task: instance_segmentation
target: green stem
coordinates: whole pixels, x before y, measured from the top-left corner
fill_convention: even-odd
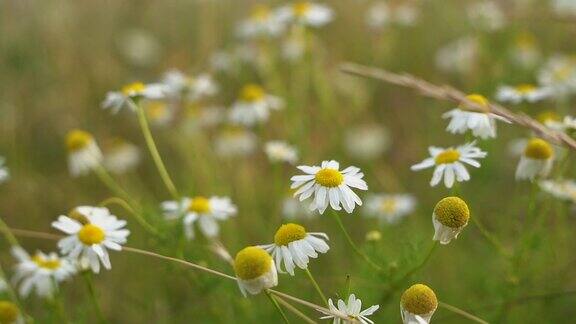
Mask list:
[[[488,322],[461,309],[446,303],[439,301],[439,306],[449,311],[453,312],[473,321],[478,323],[485,324],[489,324]]]
[[[180,196],[164,164],[153,137],[150,128],[149,124],[147,120],[145,112],[141,106],[133,101],[128,101],[134,108],[137,112],[140,125],[141,129],[149,150],[154,162],[165,185],[168,191],[174,199],[179,200]]]
[[[98,302],[98,300],[96,290],[92,279],[92,275],[89,271],[85,271],[83,274],[84,279],[86,283],[86,285],[89,291],[90,299],[91,303],[93,307],[99,322],[102,323],[107,323],[107,321],[104,315]]]
[[[19,243],[15,236],[13,235],[9,229],[9,228],[2,218],[0,218],[0,230],[3,234],[8,242],[11,246],[19,246]]]
[[[287,309],[297,316],[304,320],[306,322],[312,324],[316,324],[316,321],[313,320],[300,311],[289,303],[281,298],[277,296],[276,295],[276,300],[281,304]]]
[[[58,284],[54,278],[53,277],[52,283],[53,287],[54,295],[48,299],[48,302],[52,308],[54,312],[59,319],[60,324],[61,323],[69,323],[64,308],[62,300],[62,297]]]
[[[115,204],[123,208],[131,214],[132,214],[138,223],[146,230],[152,234],[156,236],[160,236],[160,234],[151,224],[147,222],[141,214],[137,212],[131,207],[129,203],[122,199],[117,197],[111,197],[99,203],[100,206],[107,206],[113,204]]]
[[[307,275],[312,283],[314,287],[318,293],[325,305],[328,305],[328,301],[317,282],[308,268],[306,268],[305,271]]]
[[[289,324],[290,322],[286,316],[286,315],[276,300],[267,289],[265,292],[266,295],[274,306],[275,306],[276,309],[280,314],[286,324]]]
[[[486,240],[494,246],[502,256],[507,257],[511,257],[511,254],[505,249],[497,238],[491,234],[477,218],[478,217],[472,217],[472,220],[475,225]]]

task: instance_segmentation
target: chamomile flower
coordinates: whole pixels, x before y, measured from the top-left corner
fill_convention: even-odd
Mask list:
[[[255,84],[246,84],[240,91],[238,99],[232,106],[230,112],[230,119],[233,123],[248,126],[253,126],[258,123],[268,120],[271,110],[280,110],[283,106],[283,101],[278,97],[267,94],[265,90],[260,86]]]
[[[293,223],[289,223],[281,226],[274,235],[274,244],[262,245],[261,247],[271,254],[275,261],[278,271],[283,273],[282,264],[289,274],[294,275],[294,268],[296,266],[302,269],[307,269],[310,258],[317,258],[319,253],[326,253],[330,249],[327,243],[328,237],[325,233],[313,232],[308,233],[303,226]]]
[[[216,126],[225,120],[225,111],[224,107],[218,106],[206,105],[199,102],[191,102],[186,105],[184,109],[184,117],[182,123],[183,130],[188,134],[194,134],[201,130]]]
[[[256,246],[251,246],[243,249],[238,252],[235,258],[233,267],[236,275],[239,288],[243,295],[247,296],[248,293],[254,295],[258,294],[263,290],[275,287],[278,283],[278,279],[276,267],[273,258],[263,249]]]
[[[149,67],[158,63],[162,56],[164,50],[160,39],[154,35],[151,31],[144,29],[132,29],[125,30],[118,34],[118,36],[115,42],[122,57],[131,64],[140,67]]]
[[[180,201],[169,201],[163,202],[161,206],[165,216],[168,219],[176,219],[181,217],[184,224],[185,236],[189,239],[194,239],[194,224],[198,222],[200,230],[205,236],[210,238],[218,235],[219,231],[218,221],[222,221],[226,220],[230,217],[235,216],[237,212],[237,208],[228,197],[217,197],[215,196],[208,198],[200,196],[189,198],[184,198]]]
[[[393,3],[381,1],[371,6],[367,12],[366,21],[368,26],[373,29],[379,29],[395,23],[400,26],[411,26],[415,24],[419,15],[419,8],[412,2],[405,2]]]
[[[456,239],[463,228],[467,226],[470,216],[470,212],[468,206],[465,201],[458,197],[446,197],[439,201],[435,206],[432,217],[433,224],[435,231],[433,239],[434,241],[438,241],[442,244],[448,244],[452,239]]]
[[[390,136],[388,130],[382,126],[373,124],[367,124],[354,127],[346,131],[344,139],[344,147],[347,153],[352,157],[364,160],[372,160],[381,156],[390,146]]]
[[[475,146],[475,141],[455,148],[450,147],[446,149],[437,147],[430,147],[429,152],[431,156],[420,163],[412,166],[411,170],[415,171],[435,167],[432,179],[431,178],[430,186],[437,186],[444,177],[444,183],[447,188],[451,188],[455,181],[462,182],[470,180],[470,176],[465,166],[467,164],[477,168],[480,167],[480,163],[475,160],[486,157],[487,153]]]
[[[556,113],[555,111],[551,110],[545,110],[541,112],[536,116],[536,120],[538,121],[547,127],[551,129],[559,131],[563,131],[564,129],[564,124],[563,124],[561,116]]]
[[[313,212],[297,199],[292,196],[289,196],[284,199],[282,203],[282,214],[285,219],[292,220],[300,219],[304,220],[308,220],[316,217],[318,215]]]
[[[53,227],[69,235],[58,242],[58,246],[62,254],[78,261],[81,268],[90,268],[94,273],[99,273],[100,269],[100,262],[107,269],[111,269],[111,265],[109,257],[108,249],[119,251],[122,249],[122,245],[126,243],[130,231],[125,229],[126,221],[117,219],[117,217],[111,214],[107,208],[99,207],[81,206],[74,209],[69,216],[60,215],[57,220],[52,223]]]
[[[29,295],[31,291],[35,291],[38,296],[43,297],[51,297],[57,288],[55,285],[71,277],[75,272],[76,268],[68,259],[61,258],[55,253],[46,254],[40,251],[31,256],[21,247],[12,247],[12,255],[17,259],[18,263],[15,268],[14,282],[20,283],[19,294],[25,297]]]
[[[152,100],[154,101],[146,101],[142,106],[151,125],[161,128],[167,127],[171,124],[175,117],[175,110],[173,106],[168,102],[162,101]]]
[[[164,92],[168,98],[180,100],[185,99],[193,101],[216,94],[219,90],[218,86],[211,76],[207,74],[199,74],[197,77],[189,76],[176,69],[172,69],[164,74],[161,83],[164,87]]]
[[[564,97],[572,93],[576,90],[576,58],[562,55],[555,55],[547,61],[538,73],[538,80],[541,86],[549,88],[555,96]]]
[[[0,183],[3,183],[7,181],[10,177],[9,169],[6,167],[5,162],[5,158],[0,156]]]
[[[239,127],[227,127],[220,132],[216,137],[214,141],[215,153],[220,156],[225,157],[248,156],[256,150],[258,142],[256,135],[252,131]]]
[[[533,180],[538,177],[546,177],[550,172],[552,168],[555,154],[553,147],[549,143],[542,139],[534,138],[529,140],[524,149],[524,151],[521,157],[516,170],[516,179],[519,180],[527,180],[525,179]]]
[[[10,301],[4,300],[0,300],[0,323],[5,324],[24,324],[25,322],[24,318],[21,313],[20,310],[16,304]]]
[[[264,144],[264,150],[268,158],[272,162],[286,162],[292,164],[296,163],[298,160],[298,152],[296,148],[283,141],[270,141]]]
[[[99,166],[103,158],[101,151],[96,142],[91,134],[85,131],[77,129],[75,129],[68,132],[66,136],[65,142],[68,153],[68,165],[71,176],[78,176],[87,174],[91,170]]]
[[[298,166],[297,168],[306,174],[291,177],[292,184],[291,189],[298,189],[293,196],[299,196],[300,202],[314,195],[313,201],[309,208],[312,210],[318,210],[322,215],[329,205],[335,210],[341,210],[340,204],[346,212],[352,213],[356,205],[362,206],[362,202],[358,195],[350,188],[355,188],[361,190],[367,190],[368,186],[363,179],[364,175],[357,167],[351,166],[341,171],[339,169],[339,162],[333,160],[322,162],[321,166]]]
[[[515,39],[512,47],[510,53],[511,58],[513,63],[514,63],[525,69],[532,68],[537,64],[541,57],[541,54],[536,41],[535,37],[529,33],[524,32],[517,35]]]
[[[569,116],[565,116],[563,120],[564,128],[570,130],[576,130],[576,117]]]
[[[469,130],[471,131],[474,136],[479,137],[483,139],[496,137],[496,120],[508,122],[505,118],[501,117],[490,112],[488,101],[484,96],[476,94],[466,95],[466,99],[486,110],[481,112],[476,111],[472,111],[467,108],[465,103],[463,103],[458,107],[443,114],[443,118],[449,118],[450,120],[446,130],[451,133],[456,134],[462,134]]]
[[[328,304],[330,313],[322,310],[319,311],[327,315],[320,318],[323,319],[333,319],[333,324],[345,324],[358,322],[364,324],[373,324],[374,322],[367,317],[372,315],[379,309],[379,305],[374,305],[362,311],[362,304],[361,300],[356,298],[355,294],[350,294],[347,302],[341,299],[337,300],[337,308],[331,299],[328,300]],[[334,314],[340,315],[338,317]]]
[[[571,201],[576,203],[576,181],[572,180],[564,179],[559,180],[543,180],[538,183],[541,189],[546,192],[559,199]]]
[[[139,148],[135,145],[126,141],[126,140],[119,138],[113,138],[104,143],[104,156],[103,165],[110,171],[117,174],[122,174],[127,172],[136,168],[140,162],[141,158],[141,153]]]
[[[506,18],[500,7],[498,6],[497,2],[484,0],[482,1],[476,2],[468,6],[467,10],[467,14],[470,20],[477,28],[491,32],[501,29],[505,24]]]
[[[368,217],[374,217],[385,223],[391,224],[395,224],[401,219],[413,212],[416,204],[416,200],[411,194],[374,194],[368,196],[364,208],[364,214]]]
[[[318,27],[325,25],[333,20],[333,10],[328,6],[310,1],[296,1],[294,3],[280,7],[277,12],[277,16],[280,21],[286,23],[293,23],[305,25],[305,26]]]
[[[540,88],[534,85],[530,84],[521,84],[516,86],[509,86],[505,85],[498,88],[496,95],[497,100],[502,102],[506,102],[514,104],[518,104],[523,102],[534,103],[546,98],[550,95],[550,91],[546,88]]]
[[[140,81],[125,85],[120,91],[112,91],[107,93],[105,99],[102,104],[102,108],[109,109],[114,113],[118,112],[123,108],[127,106],[132,110],[134,106],[129,104],[129,101],[138,101],[142,99],[161,99],[165,97],[165,87],[161,84],[145,84]]]
[[[451,42],[439,49],[436,55],[436,64],[439,69],[446,72],[465,74],[471,73],[477,64],[480,45],[478,39],[471,37],[464,37]]]
[[[284,24],[272,10],[266,5],[259,5],[254,7],[248,19],[244,20],[238,27],[238,35],[243,38],[272,37],[277,36],[283,32],[285,28]]]
[[[401,316],[404,324],[425,324],[429,323],[438,306],[438,300],[433,290],[424,284],[415,284],[409,288],[402,294],[400,306],[401,310]]]

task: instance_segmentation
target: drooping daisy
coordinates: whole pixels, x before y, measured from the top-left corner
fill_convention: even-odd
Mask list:
[[[401,316],[404,324],[425,324],[430,323],[431,318],[438,307],[438,300],[433,290],[426,285],[422,284],[414,284],[402,294],[400,306],[401,310]]]
[[[448,244],[452,239],[456,239],[463,228],[467,226],[470,216],[470,212],[468,206],[465,201],[458,197],[446,197],[439,201],[435,206],[432,217],[433,224],[435,231],[433,239],[434,241],[438,241],[442,244]]]
[[[248,84],[243,87],[240,92],[239,97],[236,102],[232,106],[230,112],[230,119],[233,123],[248,126],[253,126],[258,123],[268,120],[271,110],[280,110],[283,106],[283,101],[278,97],[267,94],[263,88],[255,84]]]
[[[296,1],[294,3],[280,7],[277,12],[277,16],[280,21],[286,23],[295,23],[313,27],[320,27],[328,23],[333,20],[333,10],[329,7],[325,5],[316,3],[309,1]]]
[[[256,150],[258,141],[256,135],[250,130],[240,127],[227,127],[218,134],[215,139],[214,142],[215,153],[220,156],[225,157],[246,156],[251,154]]]
[[[242,21],[238,27],[238,35],[243,38],[273,37],[277,36],[282,33],[285,28],[284,24],[272,10],[266,5],[259,5],[254,7],[248,19]]]
[[[555,154],[554,150],[550,144],[544,140],[537,138],[533,138],[527,143],[516,170],[516,180],[524,180],[526,179],[533,180],[538,177],[546,177],[550,172],[552,168]]]
[[[331,313],[322,310],[318,310],[327,315],[320,318],[322,319],[333,319],[333,324],[347,324],[351,323],[374,324],[374,322],[367,317],[372,315],[379,309],[379,305],[374,305],[362,311],[362,304],[361,300],[356,298],[355,294],[351,294],[348,299],[347,303],[341,299],[337,300],[337,308],[331,299],[328,300],[329,309]],[[341,316],[336,316],[335,314],[339,314]]]
[[[571,201],[576,203],[576,181],[572,180],[564,179],[558,180],[543,180],[538,183],[541,189],[559,199]]]
[[[299,196],[300,202],[314,195],[313,203],[309,206],[311,210],[318,210],[322,215],[329,205],[335,210],[341,210],[340,204],[346,212],[352,213],[356,205],[362,206],[362,201],[355,192],[350,187],[362,190],[367,190],[368,186],[363,179],[364,175],[358,167],[351,166],[339,172],[339,162],[333,160],[322,162],[321,166],[298,166],[297,168],[306,174],[291,177],[292,184],[291,189],[298,189],[293,196]]]
[[[198,222],[200,230],[205,236],[210,238],[218,235],[219,231],[218,221],[222,221],[226,220],[230,217],[235,216],[237,212],[237,208],[228,197],[218,197],[214,196],[209,198],[199,196],[191,198],[184,198],[180,201],[169,201],[163,202],[161,206],[166,218],[171,219],[176,219],[182,217],[186,237],[190,239],[194,238],[194,224]]]
[[[136,168],[140,162],[141,158],[140,149],[135,145],[126,141],[126,140],[119,138],[113,138],[104,143],[104,156],[103,165],[110,171],[119,174],[125,173]]]
[[[25,322],[20,310],[16,304],[10,301],[4,300],[0,300],[0,323],[5,324],[24,324]]]
[[[296,148],[283,141],[270,141],[264,144],[264,150],[266,154],[271,162],[286,162],[292,164],[296,163],[298,159],[298,152]]]
[[[189,76],[176,69],[173,69],[166,72],[163,76],[161,83],[164,87],[163,89],[167,97],[171,99],[178,99],[176,100],[186,99],[192,101],[198,100],[216,94],[219,89],[217,84],[209,74],[200,74],[197,76]]]
[[[465,103],[463,103],[458,107],[443,114],[443,118],[449,118],[450,120],[449,124],[446,130],[451,133],[456,134],[462,134],[471,129],[473,135],[483,139],[496,137],[496,120],[508,122],[505,118],[501,117],[490,112],[488,101],[484,96],[476,94],[466,95],[466,99],[485,109],[483,112],[473,111],[468,109]]]
[[[164,98],[165,94],[165,87],[161,84],[146,84],[139,82],[135,82],[125,86],[119,91],[112,91],[107,93],[105,99],[102,104],[102,108],[106,109],[110,109],[112,113],[116,113],[126,106],[133,110],[133,106],[128,104],[129,100],[136,101],[143,99],[156,99],[156,100]]]
[[[126,243],[130,231],[125,229],[126,221],[117,219],[117,217],[111,214],[107,208],[99,207],[81,206],[74,209],[69,216],[60,215],[57,220],[52,223],[53,227],[69,235],[58,242],[58,246],[62,254],[77,260],[82,268],[90,268],[94,273],[99,273],[100,269],[100,262],[107,269],[111,268],[108,249],[119,251],[122,249],[122,245]]]
[[[10,177],[9,169],[6,167],[5,162],[5,158],[0,156],[0,183],[3,183],[7,181]]]
[[[541,100],[546,98],[552,93],[546,88],[540,88],[534,85],[530,84],[521,84],[516,86],[509,86],[505,85],[498,88],[496,96],[497,100],[503,102],[508,102],[514,104],[518,104],[524,102],[533,103]]]
[[[390,146],[390,136],[388,130],[382,126],[373,124],[366,125],[361,125],[350,129],[346,131],[344,139],[344,146],[348,154],[353,157],[364,160],[372,160],[381,156]]]
[[[239,251],[236,256],[234,262],[234,270],[236,275],[239,288],[243,295],[246,297],[248,293],[254,295],[258,294],[263,290],[274,287],[278,284],[278,279],[276,267],[273,259],[266,251],[259,247],[255,246],[250,246]]]
[[[369,217],[374,217],[378,219],[382,222],[385,222],[389,224],[394,224],[404,217],[413,212],[416,202],[415,198],[409,194],[374,194],[368,196],[364,208],[365,215]]]
[[[68,165],[71,176],[78,176],[87,174],[91,170],[96,167],[99,166],[103,158],[101,151],[96,142],[91,134],[85,131],[77,129],[75,129],[68,132],[65,140],[68,153]]]
[[[52,253],[46,254],[40,251],[31,256],[21,247],[16,246],[12,248],[12,254],[17,259],[18,263],[15,268],[14,282],[20,283],[19,294],[25,297],[29,295],[33,289],[39,297],[51,297],[57,288],[55,285],[69,278],[74,274],[76,269],[73,263],[66,259],[58,257],[57,253]]]
[[[297,199],[293,196],[289,196],[284,199],[282,203],[282,214],[285,219],[292,220],[300,219],[304,220],[308,220],[317,217],[315,216],[319,215],[313,212]]]
[[[303,226],[292,223],[281,225],[274,236],[274,244],[262,245],[261,247],[271,254],[275,261],[279,272],[283,273],[282,264],[288,273],[294,276],[294,271],[295,265],[302,269],[307,269],[309,258],[317,258],[319,253],[324,253],[328,252],[330,246],[324,241],[329,239],[325,233],[313,232],[308,233]]]
[[[429,152],[431,156],[420,163],[412,166],[411,170],[415,171],[435,167],[432,179],[431,178],[430,186],[437,186],[444,177],[444,183],[447,188],[451,188],[455,181],[462,182],[470,180],[470,176],[465,166],[467,164],[477,168],[480,167],[480,163],[475,160],[486,157],[487,153],[475,146],[475,141],[455,148],[450,147],[446,149],[437,147],[429,147]]]

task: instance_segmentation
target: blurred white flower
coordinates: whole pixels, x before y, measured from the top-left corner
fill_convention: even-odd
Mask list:
[[[8,168],[5,164],[5,158],[0,156],[0,183],[3,183],[10,179],[10,173]]]
[[[374,322],[367,317],[374,314],[379,309],[379,305],[374,305],[362,311],[362,304],[361,300],[356,298],[355,294],[351,294],[348,299],[347,303],[340,298],[337,302],[337,308],[331,299],[328,300],[328,305],[330,313],[322,310],[318,310],[325,315],[320,319],[333,319],[333,324],[345,324],[356,323],[358,322],[362,324],[374,324]],[[342,319],[344,318],[349,318],[350,320]],[[339,314],[341,316],[336,316],[335,314]]]
[[[129,100],[136,102],[142,99],[163,99],[166,94],[164,85],[160,84],[150,84],[146,85],[140,82],[135,82],[125,86],[119,91],[112,91],[107,93],[105,99],[102,103],[102,108],[109,109],[114,113],[119,112],[122,108],[127,107],[132,110],[135,110],[134,106],[130,104]]]
[[[104,143],[104,158],[103,165],[110,171],[117,174],[122,174],[127,172],[136,168],[140,162],[141,158],[140,149],[135,145],[120,138],[114,138]]]
[[[576,203],[576,181],[567,179],[562,179],[558,180],[542,180],[538,182],[541,189],[546,192],[559,199],[566,200]]]
[[[274,37],[279,35],[284,31],[285,27],[284,23],[275,12],[274,12],[266,5],[261,5],[256,6],[252,11],[249,17],[239,24],[237,34],[243,38]]]
[[[304,55],[306,51],[306,46],[305,35],[299,32],[292,32],[283,40],[282,47],[282,51],[281,53],[283,58],[290,62],[296,62],[300,60]]]
[[[193,102],[186,105],[184,109],[184,117],[182,121],[182,126],[185,132],[189,134],[193,134],[203,129],[213,127],[219,124],[225,120],[225,111],[224,107],[207,105],[202,104],[198,102]]]
[[[162,101],[152,100],[154,101],[147,101],[142,104],[142,108],[143,108],[148,119],[151,125],[162,128],[169,126],[173,121],[176,115],[175,107],[168,102]]]
[[[91,134],[85,131],[77,129],[73,129],[67,133],[65,142],[68,153],[68,163],[69,171],[72,176],[78,176],[87,174],[91,170],[97,167],[102,163],[103,157],[101,151],[96,142]]]
[[[210,56],[209,60],[209,64],[214,70],[227,72],[233,69],[235,59],[234,55],[228,52],[222,51],[217,51]]]
[[[284,23],[295,23],[313,27],[319,27],[325,25],[333,20],[333,10],[328,6],[310,1],[296,1],[294,3],[280,7],[277,11],[277,16],[280,21]]]
[[[496,31],[505,26],[506,18],[502,10],[499,6],[495,1],[482,0],[478,2],[473,3],[467,7],[467,14],[470,20],[477,28],[491,32]]]
[[[467,131],[470,130],[475,137],[479,137],[483,139],[492,138],[496,138],[496,120],[507,122],[510,122],[506,119],[490,112],[489,102],[484,96],[476,94],[472,94],[465,97],[467,99],[485,110],[485,112],[472,111],[468,109],[466,104],[464,102],[458,107],[443,114],[442,117],[451,119],[447,127],[447,131],[453,134],[463,134]]]
[[[572,0],[552,0],[552,7],[554,11],[560,15],[576,15],[576,1]]]
[[[506,102],[514,104],[518,104],[524,102],[533,103],[544,99],[551,95],[550,89],[538,87],[534,85],[530,84],[520,84],[516,86],[511,86],[505,85],[498,87],[496,95],[497,100],[502,102]]]
[[[163,50],[162,46],[158,38],[148,31],[141,29],[132,29],[120,33],[116,41],[119,51],[128,62],[137,66],[148,66],[156,64],[161,58]]]
[[[516,38],[511,49],[510,55],[513,63],[523,68],[528,69],[535,67],[542,56],[536,42],[536,40],[533,35],[525,32],[519,34]]]
[[[265,143],[264,150],[266,154],[271,162],[286,162],[292,164],[296,163],[298,160],[298,153],[297,149],[293,146],[283,141],[270,141]]]
[[[368,26],[373,29],[380,29],[392,24],[396,24],[402,26],[411,26],[415,24],[419,15],[419,8],[417,7],[415,2],[393,2],[395,3],[381,1],[373,4],[368,10],[366,17],[366,21]]]
[[[194,77],[186,75],[180,71],[175,69],[172,69],[165,73],[161,82],[164,86],[164,93],[170,98],[179,100],[184,99],[192,101],[198,100],[215,94],[219,91],[218,86],[211,76],[207,74],[200,74]]]
[[[239,251],[234,260],[234,270],[236,275],[239,288],[243,295],[246,297],[248,293],[254,295],[259,294],[262,290],[274,287],[278,284],[277,270],[273,259],[265,250],[260,247],[254,246],[249,246]]]
[[[352,157],[364,160],[372,160],[381,156],[390,146],[390,135],[385,127],[374,124],[367,124],[354,127],[346,131],[344,139],[344,144],[346,152]]]
[[[555,155],[554,149],[552,147],[548,142],[538,138],[532,138],[526,145],[517,167],[516,172],[516,180],[533,180],[538,177],[546,177],[550,172],[552,168]]]
[[[382,222],[390,224],[395,224],[401,219],[413,212],[416,205],[416,200],[414,196],[409,194],[373,194],[368,196],[367,196],[365,205],[363,209],[364,213],[367,217],[373,217],[378,219]]]
[[[247,84],[240,90],[239,97],[233,104],[230,111],[230,119],[232,123],[248,126],[253,126],[259,123],[267,121],[272,110],[278,110],[282,108],[284,103],[280,98],[266,93],[264,89],[258,85],[254,84]]]
[[[576,90],[576,59],[573,57],[569,57],[561,55],[555,55],[547,61],[538,73],[538,80],[541,86],[551,89],[556,97],[564,97],[575,92]]]
[[[465,37],[456,40],[439,49],[436,55],[436,64],[439,69],[446,72],[465,74],[470,73],[476,66],[479,50],[479,44],[477,39],[472,37]]]
[[[257,149],[257,138],[254,133],[246,129],[239,127],[228,127],[221,131],[217,136],[214,141],[215,153],[220,156],[225,157],[244,156],[252,154]]]

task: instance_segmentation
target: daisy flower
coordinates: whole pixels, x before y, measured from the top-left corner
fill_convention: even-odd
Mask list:
[[[515,86],[509,86],[505,85],[498,88],[496,96],[497,100],[503,102],[508,102],[514,104],[518,104],[522,102],[534,103],[541,100],[546,98],[550,95],[550,91],[546,88],[540,88],[534,85],[530,84],[522,84]]]
[[[405,290],[401,297],[401,301],[400,305],[401,311],[401,316],[404,324],[425,324],[429,323],[438,306],[438,300],[433,290],[426,285],[422,284],[416,284]]]
[[[187,239],[194,239],[194,224],[198,222],[200,230],[205,236],[210,238],[218,235],[219,231],[218,221],[222,221],[226,220],[230,217],[235,216],[237,212],[237,208],[228,197],[218,197],[214,196],[209,198],[199,196],[191,198],[184,198],[180,201],[167,201],[162,203],[161,207],[167,219],[175,219],[183,217],[184,228]]]
[[[529,68],[533,68],[537,64],[541,57],[541,54],[537,45],[536,39],[533,35],[529,33],[524,32],[516,36],[510,55],[514,63],[526,69]]]
[[[15,268],[15,274],[13,280],[20,283],[19,294],[25,297],[29,295],[33,289],[39,297],[51,297],[57,288],[56,284],[66,280],[75,273],[75,267],[71,262],[66,259],[61,258],[55,253],[46,254],[40,251],[31,256],[21,247],[16,246],[12,248],[12,254],[17,259],[18,263]]]
[[[444,177],[444,183],[447,188],[451,188],[455,181],[462,182],[470,180],[470,176],[465,166],[467,164],[477,168],[480,167],[480,163],[475,160],[486,157],[487,153],[475,146],[475,141],[455,148],[450,147],[446,149],[437,147],[429,147],[429,152],[431,156],[420,163],[412,166],[411,170],[415,171],[435,167],[432,179],[431,178],[430,186],[437,186]]]
[[[173,104],[167,102],[154,100],[156,101],[149,101],[145,102],[142,106],[145,112],[147,117],[152,125],[160,128],[169,126],[176,116],[175,107]]]
[[[320,310],[319,311],[327,315],[320,318],[322,319],[333,319],[333,324],[345,324],[358,322],[364,324],[373,324],[374,322],[367,317],[372,315],[379,309],[379,305],[374,305],[362,311],[362,304],[361,300],[356,298],[354,294],[349,295],[347,303],[340,298],[337,302],[337,308],[331,299],[328,300],[328,304],[330,313]],[[334,314],[340,315],[338,317]]]
[[[258,140],[255,134],[249,130],[239,127],[227,127],[217,135],[214,141],[214,145],[215,153],[220,156],[225,157],[245,156],[249,155],[255,151],[257,147]]]
[[[507,19],[501,9],[495,1],[485,1],[487,0],[473,3],[467,7],[467,14],[472,24],[479,28],[479,29],[484,30],[491,32],[496,31],[502,28],[505,24]]]
[[[298,159],[298,152],[296,148],[283,141],[270,141],[264,144],[264,150],[266,154],[271,162],[286,162],[292,164],[296,163]]]
[[[122,174],[127,172],[136,168],[140,162],[141,158],[140,149],[135,145],[120,138],[114,138],[104,143],[104,157],[103,164],[108,170],[117,174]]]
[[[0,300],[0,323],[4,324],[24,324],[25,322],[20,310],[16,304],[10,301],[4,300]]]
[[[367,197],[365,206],[364,207],[365,216],[378,218],[381,221],[390,224],[394,224],[409,214],[413,212],[416,204],[416,199],[411,194],[374,194]]]
[[[97,167],[101,164],[103,157],[101,151],[96,142],[91,134],[85,131],[77,129],[75,129],[68,132],[66,136],[65,142],[68,153],[68,163],[69,171],[72,176],[78,176],[87,174],[91,170]]]
[[[3,183],[7,181],[10,177],[9,169],[6,167],[5,162],[5,158],[0,156],[0,183]]]
[[[292,196],[289,196],[284,199],[282,203],[282,214],[284,218],[290,220],[299,219],[306,220],[314,218],[318,214],[314,213],[297,199]]]
[[[565,127],[563,122],[561,116],[556,113],[555,111],[551,110],[546,110],[541,112],[536,116],[536,120],[538,121],[547,127],[551,129],[559,131],[563,131]]]
[[[249,18],[242,22],[238,27],[238,35],[243,38],[272,37],[278,36],[280,34],[284,31],[285,27],[283,23],[273,11],[266,5],[257,5],[252,11]]]
[[[145,67],[149,68],[155,65],[159,62],[163,55],[164,48],[160,39],[150,31],[145,29],[130,28],[119,33],[115,40],[116,45],[122,58],[132,65],[139,67]]]
[[[216,126],[225,120],[225,109],[220,106],[214,106],[201,104],[198,102],[192,102],[185,105],[182,123],[183,131],[187,134],[195,134],[200,130]]]
[[[576,60],[572,57],[561,55],[555,55],[547,61],[538,73],[538,80],[541,86],[549,88],[555,96],[564,97],[572,93],[576,90]]]
[[[327,24],[333,20],[333,12],[331,8],[327,6],[309,1],[296,1],[294,3],[280,7],[277,12],[277,16],[280,21],[286,23],[295,23],[313,27],[320,27]]]
[[[396,24],[402,26],[411,26],[415,24],[419,15],[419,8],[413,3],[408,2],[396,3],[391,3],[380,1],[370,7],[366,16],[366,22],[369,27],[373,29],[380,29],[392,24]]]
[[[292,223],[281,225],[274,236],[274,244],[262,245],[261,247],[271,254],[275,261],[279,272],[283,273],[282,268],[282,263],[289,274],[294,275],[294,271],[295,265],[302,269],[307,269],[309,258],[317,258],[319,253],[328,253],[329,247],[325,240],[328,240],[328,236],[324,233],[314,232],[308,233],[303,226]]]
[[[576,181],[572,180],[562,179],[560,180],[543,180],[538,183],[541,189],[559,199],[571,201],[576,203]]]
[[[243,87],[240,92],[239,97],[236,102],[232,105],[230,112],[230,119],[233,123],[248,126],[253,126],[258,123],[268,120],[271,110],[280,110],[283,106],[283,101],[278,97],[267,94],[263,88],[255,84],[248,84]]]
[[[335,210],[341,210],[340,204],[346,212],[352,213],[356,205],[362,206],[362,202],[356,193],[350,187],[362,190],[367,190],[368,186],[363,179],[364,175],[358,167],[351,166],[339,172],[339,162],[333,160],[322,162],[321,166],[298,166],[297,168],[306,174],[291,177],[292,184],[291,189],[298,189],[293,196],[299,196],[300,202],[314,195],[314,199],[310,207],[311,210],[318,210],[322,215],[329,205]]]
[[[266,251],[259,247],[251,246],[243,249],[238,252],[235,258],[233,267],[236,275],[239,288],[243,295],[247,296],[248,293],[254,295],[258,294],[263,290],[274,287],[278,284],[278,278],[275,264],[273,259]]]
[[[52,223],[53,227],[69,235],[58,242],[58,246],[62,254],[78,260],[81,267],[85,269],[90,268],[94,273],[99,273],[100,269],[100,262],[107,269],[111,269],[111,265],[109,257],[108,249],[119,251],[122,249],[122,244],[125,244],[130,231],[125,229],[126,221],[117,219],[117,217],[111,214],[107,208],[99,207],[82,206],[74,209],[69,216],[60,215],[57,220]]]
[[[367,125],[363,125],[352,128],[346,131],[344,139],[344,147],[347,153],[352,157],[364,160],[373,160],[381,156],[390,146],[391,142],[389,133],[387,129],[379,125],[373,124],[369,124]]]
[[[477,38],[471,37],[464,37],[453,41],[444,46],[437,51],[435,61],[438,68],[443,71],[453,73],[467,74],[473,71],[476,67],[478,60],[480,44]]]
[[[142,99],[161,99],[165,97],[165,86],[161,84],[149,84],[147,85],[141,82],[135,82],[124,86],[120,91],[112,91],[107,93],[105,99],[102,104],[102,108],[109,109],[114,113],[118,112],[127,105],[130,109],[134,109],[133,105],[129,105],[129,101],[138,101]]]
[[[470,216],[470,212],[468,206],[465,201],[457,197],[446,197],[439,201],[435,206],[432,217],[433,224],[435,231],[433,239],[434,241],[438,241],[442,244],[448,244],[452,239],[456,239],[463,228],[467,226]]]
[[[552,168],[555,154],[554,150],[550,144],[544,140],[537,138],[533,138],[527,143],[516,170],[516,180],[524,180],[526,179],[533,180],[538,177],[546,177],[550,172]]]
[[[165,93],[168,98],[180,100],[185,99],[193,101],[216,94],[219,90],[218,86],[211,76],[207,74],[200,74],[195,77],[189,76],[176,69],[172,69],[165,73],[161,81]]]
[[[458,107],[443,114],[443,118],[451,120],[446,130],[451,133],[456,134],[462,134],[471,129],[473,135],[483,139],[496,137],[496,120],[509,122],[504,118],[489,112],[488,100],[484,96],[476,94],[466,95],[466,99],[474,103],[485,110],[484,112],[471,111],[467,109],[465,102]]]

